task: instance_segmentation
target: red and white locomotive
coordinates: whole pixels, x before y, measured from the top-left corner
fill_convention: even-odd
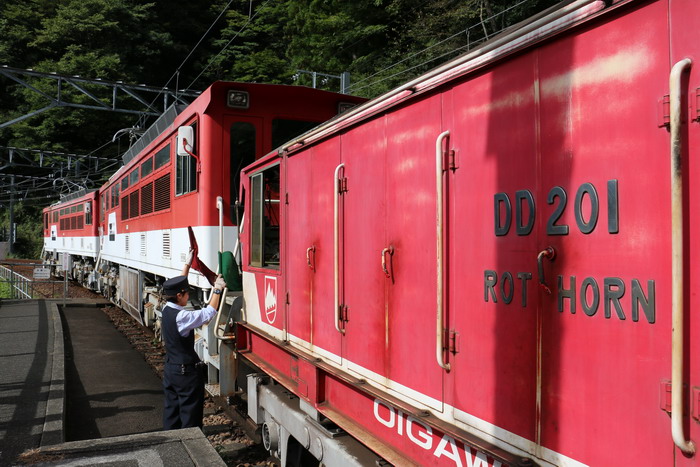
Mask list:
[[[44,209],[43,213],[44,257],[54,264],[60,264],[71,269],[74,278],[87,286],[94,288],[96,284],[93,269],[99,250],[98,223],[94,216],[98,203],[98,191],[81,191],[67,196],[60,202]]]
[[[198,241],[200,258],[205,264],[216,265],[218,250],[234,251],[238,236],[234,211],[240,170],[287,140],[334,116],[346,107],[363,101],[357,98],[303,87],[216,82],[186,108],[171,106],[123,157],[124,165],[97,191],[90,194],[90,202],[85,201],[85,223],[74,214],[77,207],[82,214],[83,198],[63,201],[46,209],[44,221],[45,252],[55,263],[63,252],[75,259],[72,276],[97,289],[123,307],[142,323],[153,323],[159,285],[164,279],[178,275],[190,245],[187,227],[191,226]],[[189,281],[195,288],[211,287],[200,273],[191,271]],[[187,151],[175,151],[179,131],[187,130],[189,138]],[[97,272],[91,284],[75,271],[78,264],[82,271]],[[91,241],[84,247],[90,251],[76,250],[79,240],[89,235]],[[68,214],[73,223],[62,221]],[[88,213],[96,218],[88,223]],[[81,227],[75,231],[76,219]]]
[[[239,181],[245,216],[240,228],[224,232],[224,242],[241,241],[242,296],[228,297],[237,335],[223,337],[215,325],[201,332],[203,358],[216,363],[222,396],[246,391],[249,418],[261,425],[265,445],[287,464],[364,465],[386,462],[396,465],[494,466],[506,465],[698,465],[697,443],[700,438],[700,313],[698,289],[700,207],[692,189],[700,183],[700,2],[693,0],[579,0],[564,3],[496,37],[475,50],[383,96],[363,104],[286,143],[244,168]],[[209,209],[209,222],[166,219],[157,229],[175,231],[189,225],[216,227],[214,198],[238,188],[226,182],[200,191],[199,209]],[[110,255],[110,262],[140,271],[137,247],[124,263],[124,243]],[[224,152],[221,172],[235,181],[228,153],[229,139],[202,152]],[[179,269],[188,241],[172,234],[175,257],[166,274]],[[125,221],[115,212],[117,235],[143,231],[146,224]],[[198,231],[201,245],[215,252],[217,235]],[[170,127],[172,144],[176,127],[192,123],[186,115]],[[113,184],[133,170],[133,164],[113,178]],[[167,143],[161,140],[151,146],[151,154]]]

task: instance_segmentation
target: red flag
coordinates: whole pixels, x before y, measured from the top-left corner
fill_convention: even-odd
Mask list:
[[[211,285],[213,286],[216,280],[217,276],[214,272],[209,269],[198,257],[198,247],[196,239],[191,226],[188,226],[188,230],[190,242],[190,247],[193,251],[193,257],[191,267],[205,276]]]

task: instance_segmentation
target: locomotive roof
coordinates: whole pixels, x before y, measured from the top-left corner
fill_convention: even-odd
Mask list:
[[[331,95],[338,95],[338,93],[302,86],[295,86],[280,84],[247,83],[230,81],[216,81],[201,93],[189,106],[177,105],[173,104],[151,125],[141,138],[134,143],[122,156],[123,164],[109,179],[105,186],[114,179],[122,176],[131,162],[162,135],[183,123],[179,120],[187,119],[191,115],[182,115],[186,109],[194,107],[205,113],[209,110],[217,94],[233,87],[253,93],[263,92],[268,93],[272,90],[283,91],[288,94],[293,93],[298,96],[307,97],[316,96],[324,94]],[[356,102],[359,98],[352,96],[347,96],[349,101]]]

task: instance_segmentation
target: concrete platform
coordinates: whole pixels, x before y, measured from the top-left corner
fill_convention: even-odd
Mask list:
[[[40,466],[90,466],[113,467],[133,466],[156,467],[226,466],[198,427],[164,432],[122,436],[96,440],[70,442],[51,447],[46,447],[22,457],[22,461]]]
[[[78,300],[60,300],[4,300],[0,302],[0,423],[0,465],[15,465],[29,461],[43,465],[215,465],[225,465],[219,456],[198,428],[165,432],[159,431],[161,426],[162,400],[160,381],[124,336],[114,328],[94,301]],[[66,337],[59,307],[66,318]],[[70,438],[86,440],[65,442]],[[64,337],[71,338],[64,347]]]

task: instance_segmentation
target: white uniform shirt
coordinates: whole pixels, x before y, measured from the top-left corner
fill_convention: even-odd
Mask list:
[[[179,311],[176,317],[176,322],[179,334],[183,337],[188,336],[192,329],[199,327],[211,320],[218,311],[209,304],[205,308],[197,310],[187,310],[183,307],[177,304],[168,301],[166,305]]]

